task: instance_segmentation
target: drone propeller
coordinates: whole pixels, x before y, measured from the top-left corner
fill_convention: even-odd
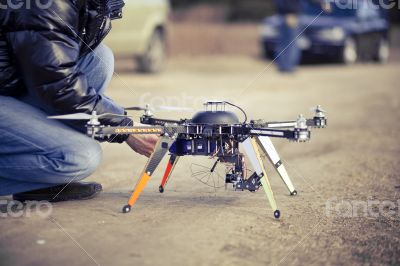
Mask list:
[[[194,109],[192,108],[186,107],[170,106],[160,106],[157,108],[156,109],[168,111],[191,111]]]
[[[310,108],[310,110],[316,113],[322,113],[326,114],[328,112],[324,110],[321,105],[318,105],[315,107]]]
[[[138,107],[129,107],[125,108],[125,110],[132,111],[146,111],[147,109],[148,108]]]
[[[66,120],[90,120],[92,116],[88,114],[84,113],[78,113],[74,114],[65,115],[55,116],[49,116],[48,119]]]
[[[159,106],[154,108],[149,106],[150,105],[146,105],[146,107],[142,107],[138,106],[134,107],[129,107],[125,108],[125,110],[130,111],[146,111],[144,112],[153,111],[191,111],[194,109],[187,107],[169,106]]]
[[[128,117],[130,116],[116,114],[108,113],[97,115],[95,111],[92,114],[80,113],[64,115],[55,116],[51,116],[47,117],[50,119],[65,120],[90,120],[94,119],[111,118],[119,118]]]

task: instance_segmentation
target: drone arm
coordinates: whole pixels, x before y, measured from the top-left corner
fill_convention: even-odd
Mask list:
[[[299,128],[295,127],[297,128],[291,129],[281,129],[259,128],[254,128],[250,129],[249,135],[253,137],[256,136],[274,137],[277,138],[284,138],[295,141],[300,142],[306,141],[310,139],[310,135],[311,137],[310,131],[307,127]]]
[[[279,129],[280,128],[295,128],[297,124],[297,121],[289,121],[271,122],[267,122],[260,120],[253,122],[253,126],[259,128]],[[325,127],[327,123],[327,119],[324,117],[314,117],[314,118],[306,120],[306,125],[309,127],[316,127],[318,128]]]
[[[254,127],[265,128],[286,128],[295,127],[296,125],[296,121],[290,121],[272,122],[266,122],[262,120],[260,120],[253,122],[253,124]]]
[[[131,208],[136,202],[138,198],[150,179],[152,175],[168,151],[174,140],[170,138],[164,136],[159,139],[157,144],[155,150],[149,159],[145,167],[141,177],[138,182],[126,206],[124,206],[123,211],[125,213],[129,212]]]
[[[100,137],[112,135],[119,135],[148,134],[165,135],[166,137],[175,135],[181,133],[185,132],[185,128],[181,126],[171,125],[164,126],[143,126],[121,127],[93,127],[95,128],[88,127],[88,132],[95,130],[96,137]]]
[[[293,130],[274,129],[266,128],[252,128],[250,131],[250,135],[253,136],[260,136],[275,137],[282,138],[293,139],[295,138]]]
[[[91,137],[96,139],[108,141],[113,140],[116,138],[123,138],[129,135],[138,134],[142,135],[151,134],[162,135],[165,133],[163,127],[146,127],[142,126],[110,127],[111,126],[105,127],[94,125],[95,126],[88,125],[86,134]]]
[[[108,135],[119,134],[123,135],[140,134],[164,134],[165,131],[163,127],[157,126],[153,127],[141,126],[133,126],[131,127],[106,127],[100,128],[100,129],[97,134]]]
[[[152,117],[147,116],[143,116],[140,118],[140,122],[143,124],[150,125],[164,126],[166,124],[178,124],[182,122],[177,120],[160,119]]]

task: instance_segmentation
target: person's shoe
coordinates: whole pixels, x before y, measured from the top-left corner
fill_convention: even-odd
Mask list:
[[[94,182],[88,183],[77,182],[73,182],[69,184],[60,185],[48,188],[36,190],[15,194],[13,195],[13,199],[20,202],[29,201],[44,201],[55,202],[75,200],[85,200],[93,198],[102,191],[102,185]]]

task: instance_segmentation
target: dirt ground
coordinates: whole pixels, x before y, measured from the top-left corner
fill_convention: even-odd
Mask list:
[[[89,179],[101,182],[105,191],[95,200],[54,204],[51,215],[45,219],[34,213],[29,217],[0,219],[0,265],[219,265],[400,265],[400,216],[399,203],[400,187],[399,165],[400,147],[398,139],[400,112],[399,63],[391,62],[385,66],[366,64],[349,67],[334,65],[304,66],[293,76],[279,74],[265,62],[251,57],[208,57],[196,58],[182,57],[171,60],[166,72],[158,76],[130,74],[121,67],[113,80],[109,95],[124,106],[148,103],[155,105],[177,105],[202,109],[201,102],[206,99],[227,99],[247,109],[249,117],[273,120],[292,119],[301,113],[311,117],[310,107],[320,104],[329,111],[329,128],[313,131],[311,142],[298,144],[282,140],[273,140],[299,193],[297,197],[290,197],[278,176],[267,162],[268,172],[282,216],[280,220],[275,220],[263,191],[254,193],[209,188],[191,177],[191,163],[207,164],[206,158],[182,158],[164,194],[157,192],[165,163],[155,174],[131,214],[122,214],[121,209],[137,180],[146,160],[130,151],[126,145],[104,144],[104,161],[97,173]],[[160,112],[158,116],[174,118],[190,117],[192,112]],[[375,201],[379,201],[365,212],[357,206]]]

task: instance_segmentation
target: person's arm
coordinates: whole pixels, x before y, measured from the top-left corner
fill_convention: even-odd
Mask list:
[[[62,1],[53,1],[50,8],[37,10],[39,7],[34,6],[29,10],[22,9],[11,11],[12,15],[8,17],[7,25],[10,25],[10,31],[6,31],[6,36],[24,84],[29,91],[40,103],[43,108],[50,114],[89,113],[95,111],[99,114],[105,113],[124,114],[124,109],[116,104],[111,100],[96,93],[95,89],[88,86],[87,77],[80,70],[77,65],[81,41],[76,34],[78,30],[79,12],[72,0],[64,0]],[[103,119],[102,123],[114,126],[127,125],[131,123],[131,119]],[[124,142],[128,136],[113,136],[109,141],[116,142]],[[83,129],[85,124],[83,120],[80,125]]]

